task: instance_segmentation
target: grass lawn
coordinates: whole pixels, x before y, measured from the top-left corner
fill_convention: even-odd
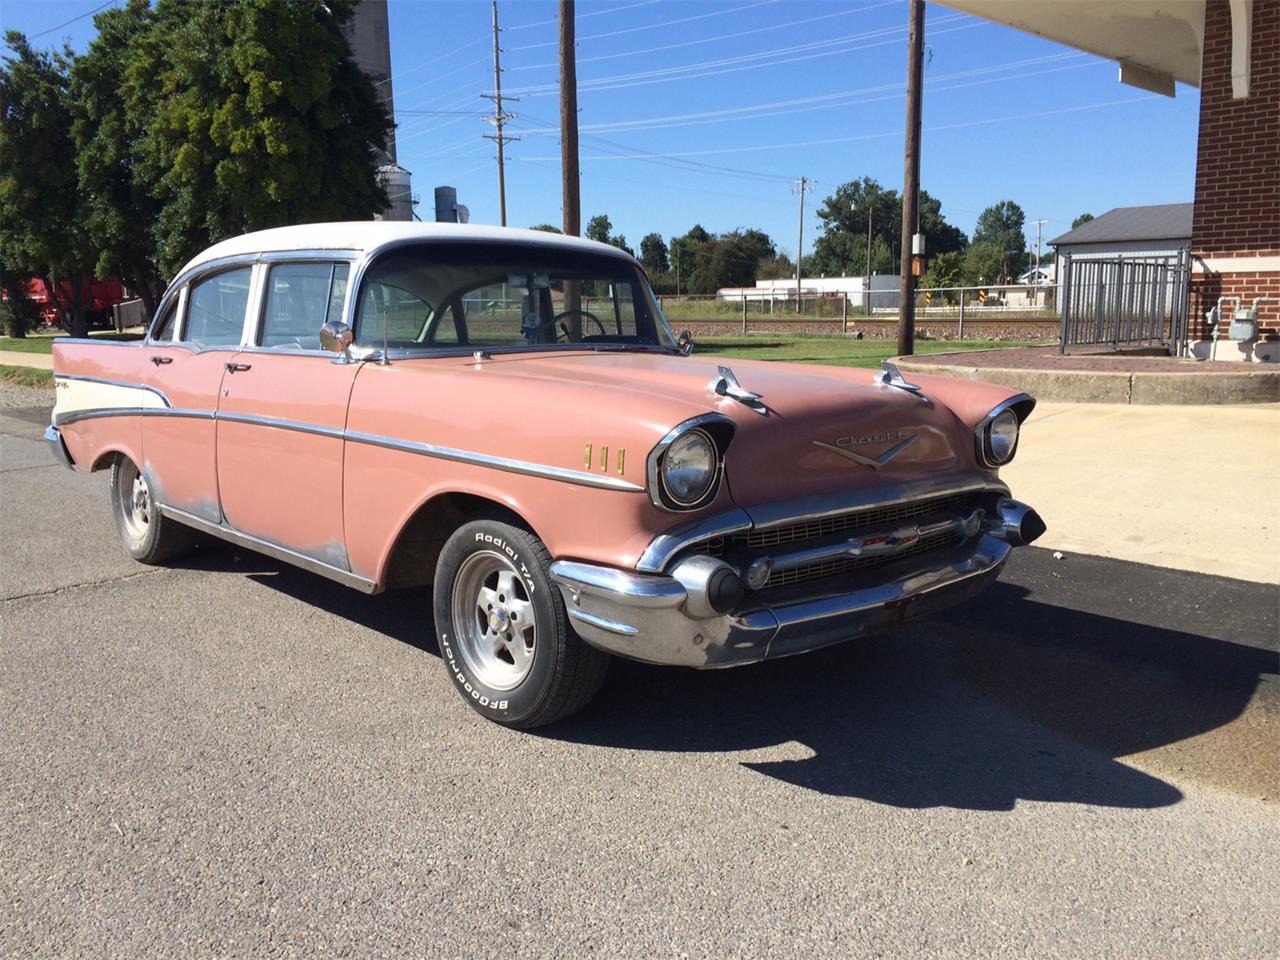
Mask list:
[[[21,386],[37,388],[53,388],[53,375],[51,371],[26,367],[0,365],[0,381]]]
[[[897,354],[895,340],[859,340],[846,338],[796,337],[737,337],[705,337],[696,339],[695,355],[711,355],[727,358],[740,358],[875,368],[884,360]],[[921,354],[984,350],[1045,344],[1051,341],[1002,341],[980,340],[950,341],[916,341],[916,353]]]
[[[0,352],[7,351],[27,353],[50,354],[54,341],[66,335],[61,333],[53,334],[41,332],[30,334],[24,338],[0,337]],[[134,332],[117,333],[113,330],[105,331],[91,331],[89,336],[94,339],[131,341],[142,339],[143,335],[142,331]]]

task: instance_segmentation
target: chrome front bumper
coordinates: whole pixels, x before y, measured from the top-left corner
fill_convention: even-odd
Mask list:
[[[643,662],[709,668],[735,666],[805,652],[913,621],[970,598],[996,579],[1012,548],[1024,542],[1023,529],[1037,535],[1043,528],[1033,510],[1008,499],[981,519],[979,528],[955,545],[827,578],[746,593],[739,605],[725,614],[705,616],[706,608],[679,580],[667,574],[643,573],[571,561],[556,561],[550,573],[560,588],[574,629],[585,641],[605,651]]]
[[[51,425],[45,429],[44,438],[49,445],[56,460],[68,468],[74,470],[75,464],[68,451],[57,427]]]

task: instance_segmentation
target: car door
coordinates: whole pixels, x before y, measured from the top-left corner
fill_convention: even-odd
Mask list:
[[[343,318],[349,266],[348,262],[278,262],[263,266],[261,308],[245,349],[234,357],[223,382],[218,411],[217,470],[222,509],[227,523],[242,533],[284,547],[338,569],[350,570],[343,535],[342,471],[347,407],[358,363],[344,361],[320,349],[319,331],[324,322]]]
[[[143,469],[157,501],[215,523],[221,522],[216,464],[216,414],[221,386],[229,364],[240,349],[250,298],[253,267],[246,265],[219,270],[193,278],[180,293],[177,304],[158,320],[145,346],[148,358],[145,382],[163,395],[166,405],[143,418]]]

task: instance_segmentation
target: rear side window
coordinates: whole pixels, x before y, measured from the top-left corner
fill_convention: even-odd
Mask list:
[[[276,265],[270,269],[258,345],[269,348],[320,350],[319,328],[329,320],[341,320],[349,269],[346,263],[301,263]]]
[[[188,299],[188,314],[184,341],[200,347],[232,347],[240,344],[248,301],[251,268],[245,267],[226,271],[203,279],[191,287]]]

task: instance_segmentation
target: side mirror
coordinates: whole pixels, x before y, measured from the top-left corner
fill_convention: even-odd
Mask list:
[[[351,362],[350,346],[353,342],[353,332],[348,325],[340,321],[329,321],[322,325],[319,332],[319,338],[322,349],[339,355],[335,362]]]
[[[695,344],[692,338],[691,333],[687,328],[679,334],[677,346],[682,353],[687,356],[692,354]]]

